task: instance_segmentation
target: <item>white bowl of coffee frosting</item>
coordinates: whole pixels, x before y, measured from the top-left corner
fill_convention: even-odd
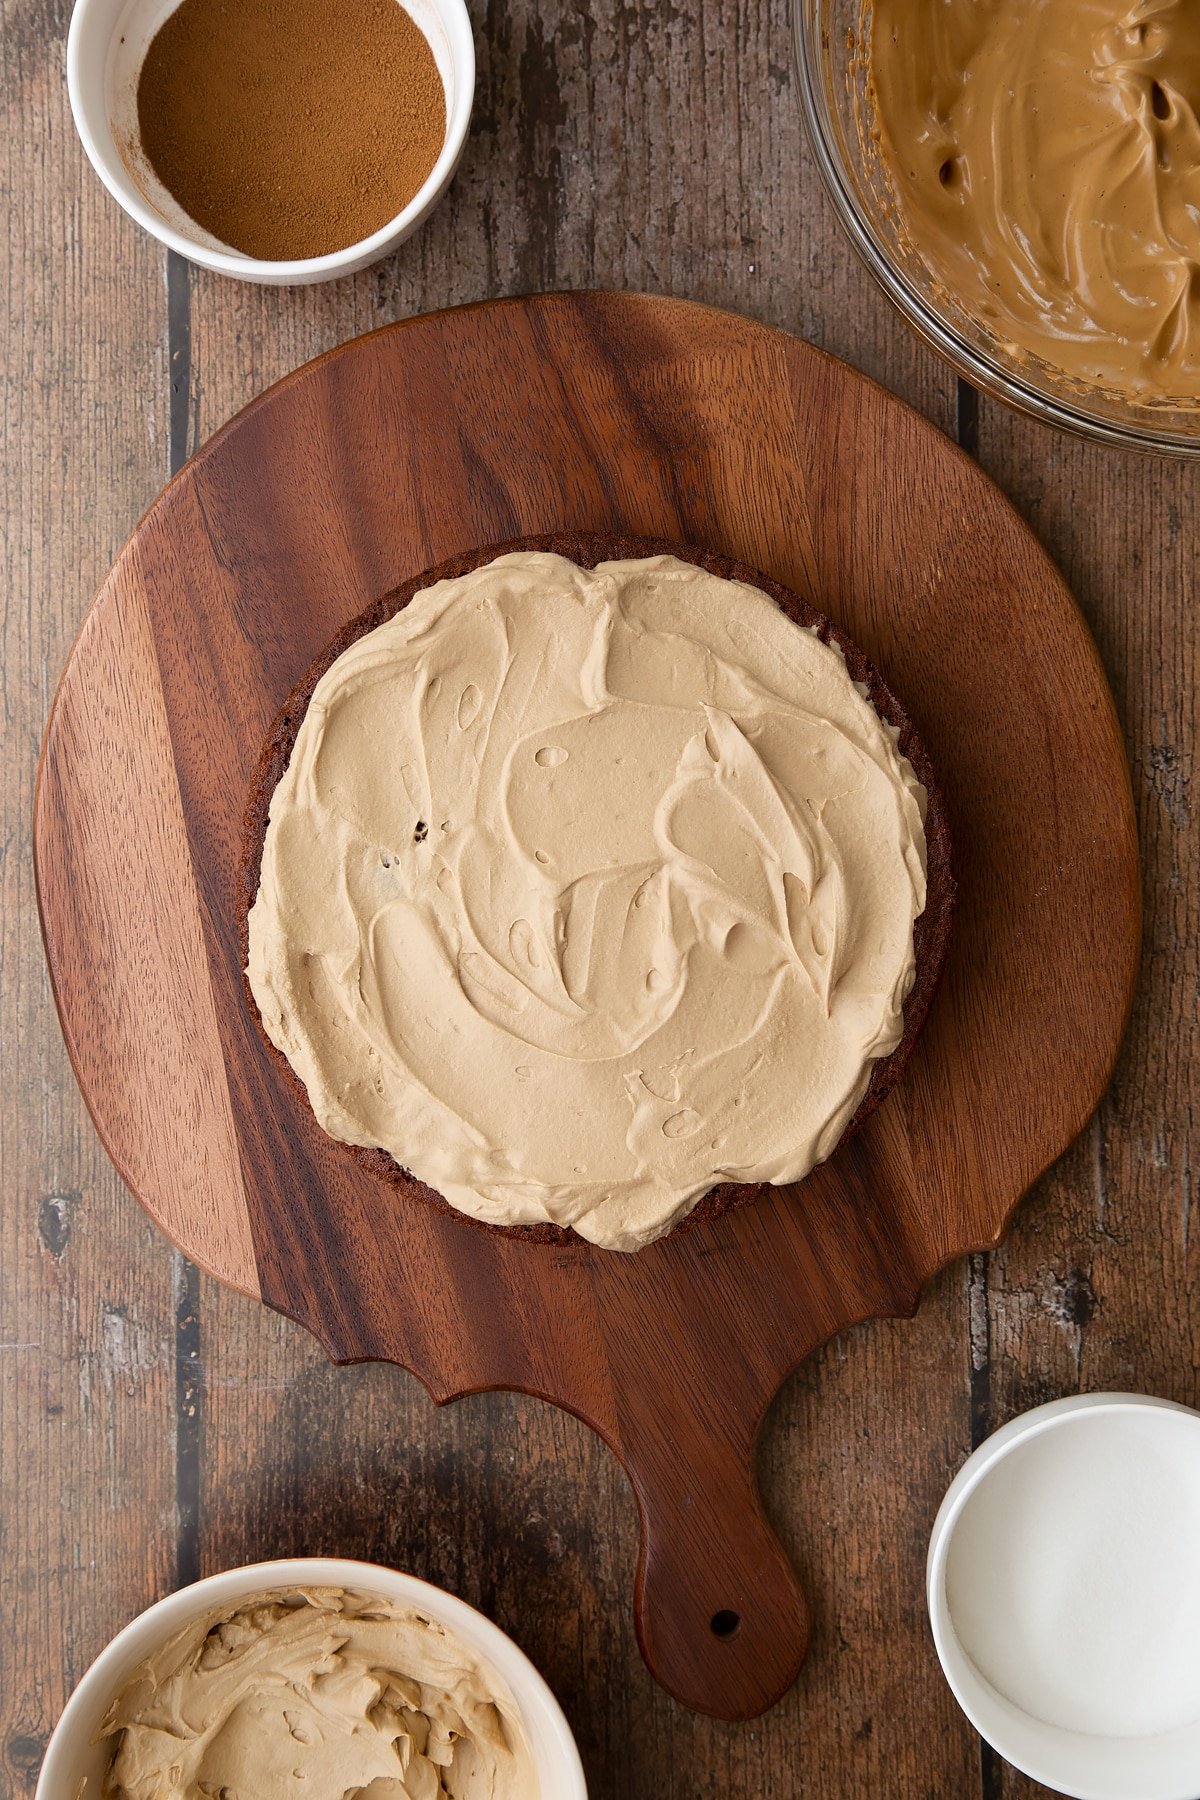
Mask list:
[[[717,1183],[797,1182],[834,1149],[863,1098],[876,1063],[898,1047],[915,968],[914,926],[926,900],[925,791],[835,645],[792,622],[764,592],[667,556],[579,567],[557,555],[520,550],[428,588],[342,653],[317,683],[271,804],[249,934],[248,978],[266,1032],[303,1082],[320,1125],[347,1144],[379,1147],[460,1210],[491,1225],[555,1224],[611,1249],[633,1250],[663,1234]]]
[[[217,1793],[239,1800],[333,1800],[368,1790],[425,1800],[448,1794],[464,1800],[586,1800],[582,1768],[568,1725],[545,1683],[510,1639],[464,1603],[406,1574],[340,1559],[306,1558],[229,1570],[173,1594],[138,1617],[102,1652],[75,1691],[50,1741],[35,1800],[117,1800],[168,1792],[190,1800]]]

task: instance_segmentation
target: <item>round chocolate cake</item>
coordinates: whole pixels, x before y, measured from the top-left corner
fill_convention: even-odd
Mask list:
[[[579,570],[594,570],[597,565],[667,557],[723,580],[760,590],[792,621],[841,653],[848,675],[875,714],[895,737],[895,747],[924,791],[925,904],[912,921],[912,983],[903,999],[899,1038],[889,1052],[873,1057],[868,1083],[837,1141],[856,1131],[899,1079],[925,1023],[946,960],[955,898],[946,805],[912,719],[858,647],[838,627],[787,588],[739,562],[693,547],[657,540],[585,534],[558,534],[523,538],[474,550],[420,573],[370,606],[338,634],[294,689],[276,719],[260,760],[247,807],[241,874],[241,926],[244,970],[250,958],[250,913],[258,895],[272,799],[287,772],[318,683],[351,646],[399,614],[416,595],[440,582],[460,579],[504,556],[530,552],[565,558]],[[565,1241],[577,1235],[568,1225],[545,1222],[495,1224],[449,1202],[435,1187],[409,1173],[387,1150],[343,1141],[344,1150],[388,1186],[486,1229],[506,1230],[533,1241]],[[717,1179],[668,1229],[683,1230],[755,1200],[768,1184],[760,1180]],[[266,1028],[247,972],[246,997],[283,1079],[305,1093],[305,1085]],[[426,819],[417,820],[414,836],[419,844],[430,829]],[[520,1117],[512,1117],[511,1133],[521,1131]],[[671,1119],[661,1129],[671,1133]]]

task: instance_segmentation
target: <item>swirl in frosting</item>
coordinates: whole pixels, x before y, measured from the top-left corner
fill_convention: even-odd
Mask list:
[[[1032,353],[1087,386],[1118,390],[1142,402],[1200,402],[1200,5],[1191,0],[864,0],[871,80],[885,167],[901,209],[903,228],[933,276],[996,339],[1018,353]]]
[[[606,1247],[631,1251],[666,1232],[716,1182],[796,1182],[833,1149],[865,1093],[873,1061],[896,1048],[914,972],[914,922],[925,904],[924,790],[835,647],[795,624],[762,592],[668,557],[602,564],[590,572],[551,554],[519,552],[432,587],[340,655],[317,684],[271,806],[249,936],[249,979],[267,1033],[299,1075],[325,1131],[350,1144],[379,1146],[463,1212],[497,1225],[551,1221]]]
[[[450,1630],[415,1610],[331,1588],[264,1593],[244,1600],[233,1613],[215,1612],[184,1627],[136,1670],[108,1710],[99,1735],[113,1741],[113,1754],[102,1786],[104,1800],[348,1800],[538,1800],[540,1785],[515,1700],[498,1674]]]

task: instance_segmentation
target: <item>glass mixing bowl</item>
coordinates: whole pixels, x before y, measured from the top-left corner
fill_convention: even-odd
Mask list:
[[[867,50],[863,30],[864,0],[792,0],[795,44],[802,103],[818,166],[842,223],[860,257],[910,326],[967,381],[1023,412],[1084,437],[1127,448],[1184,456],[1200,456],[1200,412],[1163,404],[1138,404],[1119,396],[1083,390],[1046,364],[1010,354],[932,283],[922,261],[905,245],[888,185],[871,147],[873,121],[867,83]]]

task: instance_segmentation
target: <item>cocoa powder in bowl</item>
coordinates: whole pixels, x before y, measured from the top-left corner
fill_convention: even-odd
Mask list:
[[[301,260],[341,251],[381,229],[414,198],[433,168],[446,137],[446,94],[429,41],[398,0],[183,0],[152,39],[139,76],[137,102],[141,147],[160,180],[188,215],[221,242],[257,260]]]

